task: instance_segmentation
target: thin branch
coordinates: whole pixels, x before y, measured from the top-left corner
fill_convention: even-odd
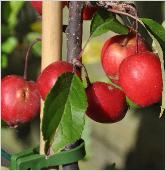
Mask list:
[[[138,20],[139,21],[138,17],[132,15],[128,13],[116,10],[112,9],[108,9],[108,11],[118,14],[125,15],[126,16],[130,16],[128,17],[135,19],[133,20]]]
[[[71,1],[69,4],[69,22],[68,26],[66,30],[67,40],[67,58],[68,62],[71,62],[71,59],[76,58],[78,57],[82,49],[82,22],[83,24],[82,15],[82,11],[84,2],[80,1]]]
[[[84,2],[82,1],[71,1],[69,4],[69,23],[66,29],[67,43],[67,58],[68,62],[72,63],[72,60],[77,58],[80,54],[82,50],[82,23],[83,25],[82,13]],[[76,163],[66,164],[68,165],[63,165],[63,170],[79,170],[78,162],[74,162]],[[71,150],[79,145],[78,141],[73,144],[67,145],[64,150],[65,151]],[[81,68],[80,71],[81,73]]]
[[[105,8],[106,10],[111,12],[114,13],[127,16],[141,23],[141,22],[138,17],[137,15],[137,11],[135,5],[132,3],[123,2],[122,4],[122,2],[114,1],[90,1],[86,4],[89,6],[97,6]]]

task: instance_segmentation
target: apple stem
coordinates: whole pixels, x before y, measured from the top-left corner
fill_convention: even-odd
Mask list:
[[[87,70],[85,66],[83,64],[83,68],[85,73],[85,77],[87,84],[87,86],[91,85],[91,84]]]
[[[134,19],[135,20],[139,21],[138,18],[138,17],[132,15],[125,12],[120,11],[112,9],[109,9],[107,10],[113,13],[124,15]]]
[[[78,61],[79,61],[80,64],[79,64],[84,70],[85,74],[85,78],[88,86],[91,84],[88,73],[86,67],[82,64],[81,59],[84,51],[87,45],[91,39],[92,37],[92,35],[90,35],[85,43],[85,44],[81,51],[79,55],[76,59]],[[76,63],[76,65],[77,65],[77,64]]]
[[[37,42],[41,41],[41,38],[37,38],[37,39],[33,41],[31,45],[29,47],[26,53],[25,59],[24,70],[24,75],[23,76],[25,80],[27,79],[27,75],[28,63],[29,54],[32,48]]]
[[[111,11],[110,12],[118,14],[127,16],[134,19],[135,21],[136,38],[136,53],[138,53],[138,21],[139,21],[138,17],[138,13],[136,7],[133,3],[120,2],[116,1],[100,1],[95,3],[98,4],[96,5],[103,7],[107,9],[107,11]]]
[[[81,67],[84,69],[85,75],[86,80],[88,85],[92,84],[91,83],[89,78],[88,73],[85,66],[82,64],[81,59],[84,51],[86,47],[90,40],[91,40],[92,36],[89,36],[89,37],[85,43],[85,44],[81,51],[79,55],[76,59],[76,60],[80,62]]]
[[[122,46],[126,46],[129,40],[128,36],[126,36],[121,44]]]
[[[78,57],[76,58],[79,60],[80,60],[86,47],[90,40],[91,40],[92,36],[89,36],[89,37],[85,43],[85,44],[80,53]]]
[[[76,58],[77,59],[72,59],[72,62],[74,66],[79,68],[83,68],[85,74],[85,78],[88,86],[89,85],[91,84],[88,73],[86,67],[82,64],[81,60]]]

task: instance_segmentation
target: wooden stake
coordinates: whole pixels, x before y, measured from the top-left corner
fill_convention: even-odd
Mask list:
[[[43,5],[42,10],[43,10],[42,15],[42,51],[41,70],[42,70],[46,67],[51,63],[56,61],[61,60],[62,50],[62,10],[61,1],[43,1]],[[40,130],[40,154],[44,154],[44,142],[43,140],[42,133]],[[41,103],[40,122],[41,123],[43,117],[43,100]],[[41,124],[40,123],[40,125],[41,128]]]

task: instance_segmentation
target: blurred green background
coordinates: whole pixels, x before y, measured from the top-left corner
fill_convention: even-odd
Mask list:
[[[165,123],[164,118],[159,119],[160,105],[155,105],[145,109],[129,110],[125,118],[120,122],[112,124],[99,124],[87,118],[86,127],[83,136],[86,142],[87,155],[85,159],[79,162],[81,169],[118,169],[165,169]],[[30,2],[26,1],[7,1],[1,3],[1,77],[11,74],[23,75],[24,65],[24,58],[28,47],[32,41],[41,36],[41,18],[32,7]],[[17,153],[27,148],[32,147],[39,143],[39,116],[31,122],[14,129],[6,127],[4,123],[1,124],[2,127],[1,132],[1,146],[7,151],[11,153]],[[95,81],[97,80],[109,82],[102,69],[100,59],[101,49],[105,40],[114,35],[114,33],[110,32],[91,40],[85,50],[83,57],[83,62],[87,68],[91,81]],[[151,18],[162,24],[164,20],[165,3],[161,1],[137,1],[135,3],[138,8],[139,16],[144,17]],[[39,43],[34,46],[29,58],[28,73],[28,80],[36,80],[37,76],[40,72],[41,52],[41,43]],[[90,21],[84,21],[83,32],[83,45],[86,41],[88,39],[90,27]],[[63,32],[63,59],[66,59],[66,37]],[[66,6],[63,10],[64,19],[63,23],[67,25],[68,17],[68,10]]]

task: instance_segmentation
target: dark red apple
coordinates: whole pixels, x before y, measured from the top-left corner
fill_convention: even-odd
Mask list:
[[[35,10],[41,15],[42,15],[42,1],[31,1],[31,3]]]
[[[42,15],[42,1],[31,1],[32,6],[33,6],[40,15]],[[63,8],[67,5],[67,1],[63,1],[62,4],[62,8]]]
[[[128,107],[127,107],[125,94],[120,90],[116,88],[109,84],[101,82],[96,82],[92,84],[86,89],[86,90],[88,101],[89,106],[88,107],[86,114],[92,119],[97,122],[104,123],[112,123],[117,122],[124,118],[124,117],[126,114]]]
[[[142,107],[146,107],[158,102],[161,100],[163,86],[162,81],[162,77],[161,64],[158,56],[155,54],[151,52],[142,52],[144,53],[139,53],[135,55],[131,56],[127,58],[121,63],[119,73],[120,78],[119,82],[123,90],[127,97],[133,101],[136,104]]]
[[[2,114],[1,116],[3,121],[4,121],[10,126],[16,126],[20,123],[23,123],[31,121],[38,113],[40,108],[40,96],[39,92],[35,83],[31,81],[27,81],[20,76],[13,75],[9,75],[2,79],[1,84],[1,91],[2,95],[1,100]]]
[[[68,72],[73,72],[73,68],[72,64],[68,63],[64,61],[58,61],[56,62],[55,62],[47,66],[42,72],[39,76],[37,80],[37,83],[40,94],[43,100],[45,100],[48,94],[56,82],[59,76],[61,76],[63,73]]]
[[[90,7],[86,6],[85,8],[84,6],[83,13],[83,20],[91,20],[94,14],[98,9],[98,7]]]
[[[126,58],[132,55],[136,54],[136,38],[135,34],[131,33],[127,35],[118,35],[113,37],[106,41],[102,49],[101,57],[102,63],[103,68],[108,77],[112,80],[111,81],[117,84],[120,84],[118,83],[119,77],[119,67],[122,61]],[[148,50],[149,49],[147,45],[140,36],[139,38],[138,36],[138,52],[143,52]]]

